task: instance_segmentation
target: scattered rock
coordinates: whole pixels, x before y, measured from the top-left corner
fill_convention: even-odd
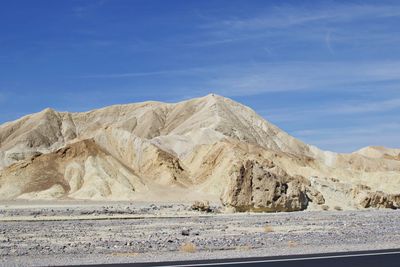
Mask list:
[[[200,232],[198,231],[192,231],[192,234],[196,236],[199,236],[200,234]]]
[[[190,234],[190,230],[185,228],[181,231],[181,234],[184,236],[189,236]]]
[[[203,201],[195,201],[191,207],[192,210],[195,210],[205,212],[210,212],[213,210],[210,207],[209,201],[205,200]]]

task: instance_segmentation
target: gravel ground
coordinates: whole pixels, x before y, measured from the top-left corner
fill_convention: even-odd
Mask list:
[[[176,204],[155,205],[122,203],[111,205],[100,205],[64,205],[47,207],[39,206],[1,206],[0,215],[0,266],[81,264],[86,263],[160,261],[171,260],[294,254],[388,248],[400,248],[400,210],[390,210],[338,211],[309,211],[289,213],[267,213],[261,214],[251,213],[229,214],[219,213],[219,208],[215,206],[210,214],[190,210],[190,205]]]

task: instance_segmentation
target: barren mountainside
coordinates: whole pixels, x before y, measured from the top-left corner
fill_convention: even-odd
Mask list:
[[[238,210],[273,211],[291,211],[309,209],[349,209],[375,207],[400,208],[400,149],[390,149],[379,147],[367,147],[351,154],[339,154],[322,150],[299,141],[265,120],[249,108],[227,98],[211,94],[204,97],[173,104],[156,102],[148,102],[124,105],[117,105],[82,113],[59,112],[49,109],[0,125],[0,199],[78,199],[103,200],[189,201],[198,200],[222,201],[224,205]]]

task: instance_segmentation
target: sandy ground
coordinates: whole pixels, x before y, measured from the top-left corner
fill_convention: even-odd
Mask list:
[[[400,210],[329,211],[309,211],[289,213],[248,213],[230,214],[221,212],[221,208],[215,205],[212,212],[207,213],[191,210],[190,204],[167,203],[91,202],[68,201],[50,202],[1,202],[0,207],[0,266],[22,266],[130,262],[157,261],[192,259],[278,255],[389,248],[400,248]]]

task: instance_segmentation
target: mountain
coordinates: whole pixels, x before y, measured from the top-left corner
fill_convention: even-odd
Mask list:
[[[203,97],[177,103],[146,102],[124,105],[117,105],[82,113],[59,112],[51,109],[46,109],[0,126],[0,199],[71,199],[164,201],[221,200],[224,205],[240,210],[271,211],[292,211],[296,210],[337,208],[348,209],[374,207],[396,208],[400,206],[400,150],[375,147],[366,148],[350,154],[339,154],[322,150],[301,142],[262,118],[249,108],[230,99],[212,94]]]

